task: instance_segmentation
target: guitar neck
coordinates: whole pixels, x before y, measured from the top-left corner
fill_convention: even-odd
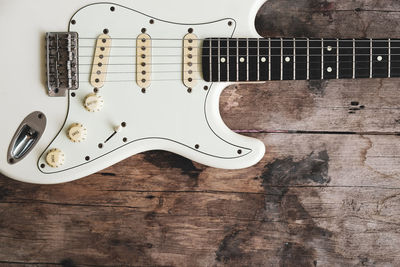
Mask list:
[[[204,40],[202,50],[202,70],[204,80],[211,82],[249,82],[279,80],[314,80],[335,79],[380,78],[400,77],[400,39],[347,39],[285,38],[251,39],[211,38]]]

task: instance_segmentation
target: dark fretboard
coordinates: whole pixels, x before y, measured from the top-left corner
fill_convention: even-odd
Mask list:
[[[376,78],[400,77],[400,39],[327,39],[289,38],[247,39],[208,38],[204,40],[202,51],[202,70],[204,80],[217,82],[236,81],[296,80]]]

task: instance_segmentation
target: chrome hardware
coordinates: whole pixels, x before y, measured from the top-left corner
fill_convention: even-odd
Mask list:
[[[57,33],[46,33],[47,53],[47,74],[48,92],[49,96],[65,96],[67,90],[75,90],[79,88],[78,65],[78,34],[74,32],[61,32]]]
[[[14,164],[23,159],[33,148],[41,137],[45,129],[46,125],[46,118],[44,114],[40,112],[33,112],[26,117],[20,125],[15,134],[9,146],[7,157],[9,163]]]

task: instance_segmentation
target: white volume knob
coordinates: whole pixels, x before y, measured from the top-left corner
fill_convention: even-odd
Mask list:
[[[82,124],[76,123],[74,124],[72,124],[67,133],[69,139],[73,142],[81,142],[85,140],[87,136],[87,130]]]
[[[57,168],[64,164],[65,160],[65,156],[63,152],[61,150],[57,149],[51,149],[48,153],[46,157],[46,161],[49,166],[55,168]]]
[[[93,93],[86,96],[84,104],[85,108],[90,112],[96,112],[100,111],[103,107],[104,103],[103,98],[99,95]]]

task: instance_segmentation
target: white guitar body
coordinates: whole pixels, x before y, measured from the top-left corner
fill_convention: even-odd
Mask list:
[[[0,172],[11,178],[29,183],[50,184],[67,182],[92,174],[135,154],[155,149],[173,152],[200,163],[218,168],[235,169],[248,167],[257,163],[264,156],[265,148],[261,141],[236,134],[226,127],[219,114],[219,95],[228,83],[208,83],[202,80],[200,74],[196,86],[189,92],[182,80],[182,51],[183,39],[190,27],[199,39],[214,37],[250,37],[259,38],[254,26],[254,20],[256,13],[265,0],[208,0],[196,1],[178,0],[158,1],[118,0],[108,3],[77,0],[60,1],[48,0],[0,0],[0,27],[3,38],[0,45],[1,73],[0,98]],[[75,32],[79,33],[79,89],[68,92],[66,97],[49,97],[47,93],[46,77],[45,32]],[[111,49],[107,77],[103,87],[97,92],[104,99],[104,105],[100,112],[89,112],[82,106],[86,96],[93,93],[94,87],[89,83],[97,37],[103,33],[103,29],[108,29],[113,46],[127,47],[122,49]],[[7,154],[11,141],[22,121],[35,110],[45,115],[46,123],[45,131],[33,148],[24,158],[15,163],[10,163]],[[144,94],[135,79],[136,39],[144,27],[152,39],[152,81]],[[87,138],[82,142],[73,144],[66,134],[73,123],[81,123],[87,130]],[[46,162],[47,151],[58,148],[65,156],[64,164],[56,168],[50,167]],[[121,122],[125,126],[106,142]]]

